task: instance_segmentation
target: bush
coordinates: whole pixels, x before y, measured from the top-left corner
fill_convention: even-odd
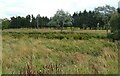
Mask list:
[[[115,16],[114,14],[110,20],[111,29],[111,33],[112,31],[111,36],[108,37],[112,37],[110,38],[117,40],[115,39],[120,40],[120,14],[115,14]]]
[[[110,39],[113,39],[113,42],[115,40],[119,40],[120,38],[120,34],[118,33],[109,33],[107,37]]]

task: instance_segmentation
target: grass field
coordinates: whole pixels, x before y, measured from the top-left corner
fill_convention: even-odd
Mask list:
[[[26,34],[29,34],[27,33],[23,35],[23,32],[49,32],[47,33],[59,31],[60,30],[54,30],[38,29],[40,30],[34,29],[10,29],[6,30],[3,30],[2,40],[3,42],[2,61],[3,59],[2,69],[2,73],[5,74],[10,74],[14,73],[15,74],[19,74],[21,69],[27,69],[27,64],[31,59],[32,61],[32,65],[34,66],[34,70],[36,74],[38,70],[39,71],[44,74],[117,74],[118,72],[118,51],[116,43],[110,42],[108,39],[99,37],[99,38],[94,37],[86,39],[66,38],[61,39],[57,38],[53,38],[53,39],[49,37],[50,35],[54,36],[53,34],[47,35],[45,36],[47,37],[42,37],[41,35],[36,38],[34,36],[38,35],[38,34],[30,36]],[[83,31],[78,31],[78,33],[86,33],[90,34],[92,33],[96,35],[96,33],[99,34],[103,36],[103,34],[106,35],[106,31],[104,30],[91,30],[93,31],[87,30],[81,30]],[[18,34],[13,33],[15,32],[20,32],[21,37],[18,37]],[[71,36],[77,37],[73,35],[76,34],[77,31],[70,36],[73,37]],[[56,36],[60,35],[58,32],[58,35],[56,33],[55,36]],[[65,34],[65,36],[67,36],[71,33],[66,34],[68,35]],[[64,37],[64,34],[62,34],[63,35]]]
[[[3,32],[61,32],[61,30],[53,29],[48,29],[50,28],[46,29],[47,28],[43,29],[30,29],[26,28],[22,28],[20,29],[4,29]],[[66,30],[66,29],[62,31],[64,32],[73,32],[86,33],[101,33],[106,34],[106,30],[81,30],[83,29],[79,30],[81,29],[76,29],[71,31],[70,29]],[[110,30],[109,31],[110,33]]]

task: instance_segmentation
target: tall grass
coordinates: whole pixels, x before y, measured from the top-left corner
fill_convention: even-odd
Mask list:
[[[102,39],[97,39],[93,38],[85,40],[73,39],[65,39],[67,38],[61,39],[52,39],[41,37],[36,38],[32,37],[30,37],[27,35],[23,35],[19,37],[15,37],[15,35],[11,34],[5,34],[7,33],[3,34],[3,58],[2,56],[3,61],[2,70],[3,74],[9,74],[13,73],[16,74],[20,74],[20,69],[25,69],[23,68],[29,69],[30,65],[28,67],[28,63],[32,58],[32,64],[34,67],[34,73],[53,74],[59,73],[66,74],[96,74],[94,73],[103,74],[116,74],[118,70],[118,63],[117,58],[118,60],[117,54],[118,50],[115,43]],[[56,70],[56,65],[59,68],[57,69]],[[21,73],[23,72],[22,70]]]
[[[40,38],[55,39],[67,39],[82,40],[87,40],[92,38],[101,39],[107,39],[107,34],[98,33],[100,34],[92,33],[81,33],[67,32],[3,32],[3,35],[8,35],[12,36],[16,38],[21,38],[22,36],[26,36],[34,38],[38,39],[36,38]]]

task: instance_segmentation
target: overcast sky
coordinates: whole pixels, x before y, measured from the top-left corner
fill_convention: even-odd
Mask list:
[[[62,10],[67,11],[72,14],[73,14],[73,13],[81,10],[82,12],[84,9],[88,10],[92,10],[96,7],[101,6],[108,4],[108,5],[113,6],[116,8],[118,7],[118,1],[120,1],[120,0],[0,0],[0,18],[8,18],[12,16],[25,16],[29,14],[32,14],[36,16],[38,14],[40,14],[42,16],[46,16],[50,17],[54,15],[58,9],[64,9]]]

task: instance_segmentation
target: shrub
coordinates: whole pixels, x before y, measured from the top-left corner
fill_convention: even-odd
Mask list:
[[[108,36],[112,38],[112,39],[119,40],[120,40],[120,14],[115,14],[115,16],[114,14],[110,20],[111,29],[111,33],[112,31],[111,36]]]

